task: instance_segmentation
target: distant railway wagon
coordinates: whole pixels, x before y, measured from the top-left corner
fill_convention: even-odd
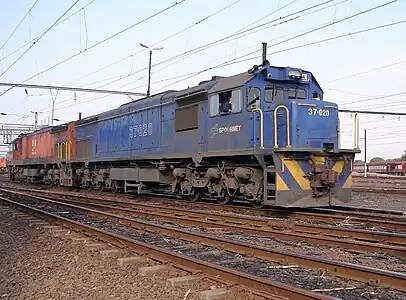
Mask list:
[[[359,150],[339,148],[339,117],[337,104],[323,100],[323,91],[311,72],[289,67],[274,67],[265,62],[260,66],[255,66],[246,72],[228,77],[216,76],[195,86],[179,91],[171,90],[125,104],[116,109],[57,127],[47,127],[27,135],[23,135],[14,141],[13,162],[10,167],[10,177],[16,180],[111,190],[115,192],[158,193],[175,195],[195,201],[204,195],[222,204],[226,204],[234,199],[247,201],[256,207],[266,205],[288,207],[326,206],[351,201],[351,174],[354,156]]]
[[[388,174],[397,175],[405,175],[406,173],[406,162],[388,162],[387,165],[388,170]]]
[[[382,174],[395,175],[405,175],[406,173],[406,162],[373,162],[371,163],[367,163],[367,172],[370,173]],[[354,164],[353,169],[353,171],[358,172],[363,172],[364,168],[364,164]]]
[[[353,171],[360,173],[363,173],[365,169],[365,165],[363,164],[354,164],[353,167]]]
[[[386,162],[375,162],[373,163],[368,163],[367,165],[367,169],[369,173],[375,173],[382,174],[386,174],[388,170],[388,166]]]

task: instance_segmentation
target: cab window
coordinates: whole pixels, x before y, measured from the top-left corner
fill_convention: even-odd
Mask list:
[[[266,102],[279,101],[283,101],[283,92],[284,94],[283,87],[281,86],[266,86],[265,89],[265,100]]]
[[[242,104],[241,89],[234,89],[236,90],[222,92],[222,93],[211,95],[209,99],[209,110],[210,116],[224,115],[233,113],[237,113],[241,112],[242,108]]]
[[[257,109],[260,105],[260,89],[256,87],[248,87],[246,91],[247,99],[247,110],[250,111],[251,111],[253,107]]]
[[[288,93],[288,98],[291,99],[299,99],[301,100],[306,99],[306,91],[303,89],[297,88],[299,89],[293,88],[289,88]]]
[[[306,99],[306,91],[303,89],[297,89],[297,99]]]

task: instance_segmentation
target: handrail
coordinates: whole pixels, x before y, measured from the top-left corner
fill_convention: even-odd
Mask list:
[[[60,160],[60,143],[57,143],[57,160]]]
[[[66,157],[65,155],[66,160],[70,159],[69,158],[68,145],[69,143],[68,142],[64,142],[65,144]]]
[[[71,149],[72,141],[69,141],[68,144],[69,144],[68,149],[69,149],[68,156],[68,160],[72,159],[71,158]]]
[[[251,111],[254,112],[259,112],[260,116],[260,149],[264,149],[264,115],[262,109],[258,108],[255,108]]]
[[[354,147],[355,149],[359,149],[359,116],[357,112],[355,113],[354,122],[354,131],[353,135],[354,139]]]
[[[341,129],[340,124],[340,120],[338,117],[338,129],[337,133],[338,143],[338,148],[341,149]]]
[[[290,123],[289,108],[284,105],[280,105],[276,107],[274,111],[274,147],[276,148],[280,147],[278,145],[278,141],[277,118],[277,112],[279,109],[283,109],[286,111],[287,125],[287,143],[286,147],[291,147],[290,138]]]
[[[61,142],[61,149],[60,160],[63,160],[63,150],[64,142]]]

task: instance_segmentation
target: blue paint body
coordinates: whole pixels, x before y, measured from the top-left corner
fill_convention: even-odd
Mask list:
[[[189,157],[194,153],[210,153],[221,151],[226,156],[228,151],[247,150],[259,150],[261,145],[261,120],[259,112],[252,112],[247,106],[249,86],[260,88],[260,101],[258,106],[263,112],[263,139],[264,149],[272,153],[275,147],[274,112],[276,107],[283,105],[289,109],[290,128],[286,129],[287,117],[286,111],[280,109],[277,114],[277,138],[279,147],[288,146],[287,130],[290,134],[290,143],[292,148],[319,148],[328,147],[338,151],[338,109],[336,104],[322,101],[323,92],[311,73],[297,69],[276,67],[267,67],[255,73],[247,76],[247,80],[241,81],[235,80],[235,87],[230,86],[230,90],[241,89],[241,112],[223,115],[209,116],[209,100],[200,101],[198,105],[198,126],[194,129],[175,132],[175,120],[176,110],[180,107],[176,97],[189,91],[171,91],[126,104],[117,109],[98,115],[96,119],[86,119],[77,124],[76,141],[90,139],[90,160],[136,159],[146,157]],[[284,87],[283,97],[270,102],[265,101],[265,86],[273,86]],[[289,88],[305,90],[305,99],[290,99]],[[217,94],[212,92],[223,81],[221,79],[207,84],[207,95]],[[289,70],[299,70],[306,79],[288,77]],[[316,93],[319,99],[311,99]]]

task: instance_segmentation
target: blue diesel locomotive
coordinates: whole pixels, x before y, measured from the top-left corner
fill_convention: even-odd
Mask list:
[[[125,104],[116,109],[67,124],[41,130],[19,138],[14,143],[14,158],[10,166],[10,178],[22,181],[111,190],[115,192],[155,193],[170,194],[196,201],[203,196],[215,199],[222,205],[234,200],[248,201],[257,208],[264,205],[290,207],[327,206],[351,201],[351,174],[354,156],[358,149],[339,149],[339,114],[337,104],[323,101],[323,92],[312,73],[296,68],[271,66],[265,61],[263,65],[254,67],[247,72],[228,77],[214,77],[195,86],[181,91],[168,91]],[[46,136],[49,146],[43,146],[40,153],[37,143]]]
[[[214,77],[195,86],[181,91],[169,91],[131,102],[111,111],[77,121],[75,126],[76,160],[66,162],[64,176],[71,177],[65,181],[77,186],[107,188],[114,191],[171,193],[195,201],[205,195],[223,204],[236,199],[248,201],[255,207],[266,205],[288,207],[327,206],[351,201],[351,173],[355,149],[339,149],[339,116],[337,104],[323,101],[323,92],[312,73],[296,68],[270,66],[266,63],[241,74],[228,77]]]

